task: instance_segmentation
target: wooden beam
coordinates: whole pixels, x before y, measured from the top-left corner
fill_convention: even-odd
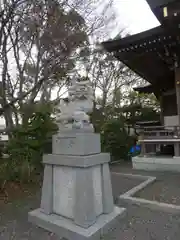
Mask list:
[[[178,122],[179,127],[180,125],[180,68],[179,66],[175,68],[175,84],[176,92],[177,106]]]

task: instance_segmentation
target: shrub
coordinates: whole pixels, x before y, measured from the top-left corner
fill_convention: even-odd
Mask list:
[[[133,138],[129,136],[128,135],[127,131],[125,130],[124,123],[122,122],[118,119],[114,120],[111,120],[105,123],[103,127],[102,126],[101,136],[102,150],[106,152],[110,152],[111,154],[112,160],[117,160],[124,159],[124,160],[128,159],[128,153],[133,141]]]
[[[33,180],[35,174],[41,171],[42,165],[42,156],[44,152],[45,147],[48,141],[51,140],[52,135],[57,131],[57,126],[54,122],[53,118],[51,116],[52,111],[50,105],[41,105],[36,107],[34,111],[28,121],[17,128],[12,132],[12,136],[8,144],[7,149],[9,156],[8,162],[6,164],[7,180],[19,181],[28,182]]]

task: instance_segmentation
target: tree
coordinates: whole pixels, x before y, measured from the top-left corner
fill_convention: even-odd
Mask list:
[[[119,92],[119,96],[116,96],[118,100],[118,101],[114,102],[114,99],[113,101],[109,101],[103,110],[101,107],[99,109],[95,109],[93,113],[93,122],[95,126],[95,128],[98,132],[100,131],[103,124],[110,121],[114,119],[116,119],[121,122],[123,122],[127,127],[127,125],[133,127],[135,126],[136,122],[141,121],[159,121],[160,119],[160,107],[159,103],[154,94],[140,94],[136,92],[129,89],[130,90],[125,93]],[[96,99],[96,103],[101,106],[102,102],[102,98]]]
[[[102,37],[104,28],[109,24],[114,17],[113,13],[109,14],[110,18],[104,17],[110,9],[112,13],[112,1],[105,1],[100,0],[95,3],[90,1],[82,0],[48,0],[29,1],[17,0],[7,0],[2,2],[0,14],[2,18],[0,26],[0,57],[2,68],[1,104],[0,115],[4,114],[8,129],[12,128],[15,118],[15,125],[19,124],[23,114],[24,109],[33,103],[37,97],[43,101],[50,100],[54,88],[59,93],[62,87],[67,85],[71,76],[69,73],[74,68],[78,53],[77,49],[88,44],[88,37],[91,42],[98,38]]]
[[[63,85],[68,79],[66,73],[74,67],[74,63],[70,58],[73,52],[87,41],[87,36],[85,31],[86,27],[84,19],[73,9],[67,9],[63,3],[61,4],[57,1],[48,1],[40,0],[38,1],[27,1],[16,4],[13,8],[13,13],[10,18],[6,21],[6,25],[1,25],[2,35],[1,39],[3,44],[0,47],[2,70],[1,103],[2,107],[0,113],[4,113],[7,127],[13,128],[13,115],[16,116],[16,124],[18,124],[18,112],[22,113],[21,116],[23,115],[23,108],[33,103],[38,96],[42,100],[49,100],[52,89],[58,85]],[[8,1],[4,5],[4,14],[6,16],[12,7]],[[10,55],[13,62],[10,64]],[[9,67],[13,65],[13,69]]]
[[[124,91],[127,89],[129,89],[139,81],[141,81],[139,77],[135,74],[122,63],[109,54],[97,53],[90,57],[88,62],[87,60],[86,71],[86,75],[92,83],[94,91],[94,99],[95,99],[93,115],[94,115],[93,119],[97,117],[101,111],[101,121],[103,125],[103,123],[109,115],[109,111],[113,112],[115,108],[120,108],[123,97]],[[100,105],[100,109],[96,110],[96,105]]]
[[[65,1],[67,0],[41,0],[23,1],[5,0],[2,5],[2,9],[0,13],[2,20],[0,24],[0,57],[2,81],[0,88],[0,103],[2,106],[0,110],[0,115],[4,114],[6,122],[7,128],[11,133],[11,137],[9,141],[8,150],[11,158],[1,167],[0,165],[0,172],[5,174],[5,178],[22,180],[24,176],[28,181],[30,176],[41,162],[41,158],[44,151],[44,146],[48,136],[55,132],[51,130],[52,123],[52,112],[44,111],[38,108],[44,106],[51,101],[51,93],[56,88],[58,93],[62,87],[68,85],[72,71],[76,65],[76,61],[79,56],[81,46],[86,47],[95,40],[95,34],[99,38],[101,34],[96,33],[106,25],[105,21],[105,14],[98,18],[94,12],[94,8],[103,4],[102,0],[92,6],[89,0],[88,5],[86,0]],[[103,8],[103,14],[108,8],[111,3],[107,3]]]
[[[125,116],[126,120],[127,123],[133,126],[135,125],[137,121],[151,121],[160,120],[160,106],[158,101],[154,94],[145,94],[132,91],[133,92],[129,92],[125,97],[124,95],[124,105],[122,108],[123,115]]]
[[[116,24],[116,16],[113,5],[114,1],[115,0],[99,0],[95,1],[85,0],[66,0],[65,3],[67,5],[71,8],[75,9],[80,15],[82,15],[86,22],[87,28],[87,34],[90,38],[90,43],[93,44],[99,41],[99,42],[108,37],[112,34],[112,29]]]

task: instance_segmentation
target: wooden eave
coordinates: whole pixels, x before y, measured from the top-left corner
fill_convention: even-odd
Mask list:
[[[159,87],[159,90],[163,91],[174,87],[174,62],[179,58],[180,54],[180,29],[176,28],[170,29],[159,26],[150,30],[121,39],[104,42],[102,44],[107,51],[112,53],[115,57],[126,65],[140,76],[146,80],[150,83]]]
[[[161,6],[167,5],[173,2],[178,1],[176,0],[146,0],[151,9],[154,9],[158,7],[163,7]]]
[[[160,22],[162,24],[164,24],[168,18],[164,17],[164,7],[168,7],[168,11],[169,13],[173,11],[173,10],[177,10],[179,7],[177,6],[180,6],[180,1],[178,0],[146,0],[152,11],[157,18]]]
[[[133,88],[135,92],[136,91],[140,93],[153,93],[154,91],[153,85],[149,84],[148,85],[135,87]]]

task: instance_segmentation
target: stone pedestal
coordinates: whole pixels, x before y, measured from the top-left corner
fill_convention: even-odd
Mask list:
[[[41,227],[57,234],[60,236],[71,240],[98,239],[115,224],[117,219],[125,212],[125,209],[119,208],[114,206],[113,201],[111,182],[109,167],[108,163],[110,159],[109,153],[100,153],[100,138],[99,134],[89,133],[79,133],[73,134],[58,134],[53,137],[53,154],[48,155],[44,155],[43,161],[45,165],[44,174],[44,178],[42,190],[41,204],[40,208],[29,213],[29,220]]]

